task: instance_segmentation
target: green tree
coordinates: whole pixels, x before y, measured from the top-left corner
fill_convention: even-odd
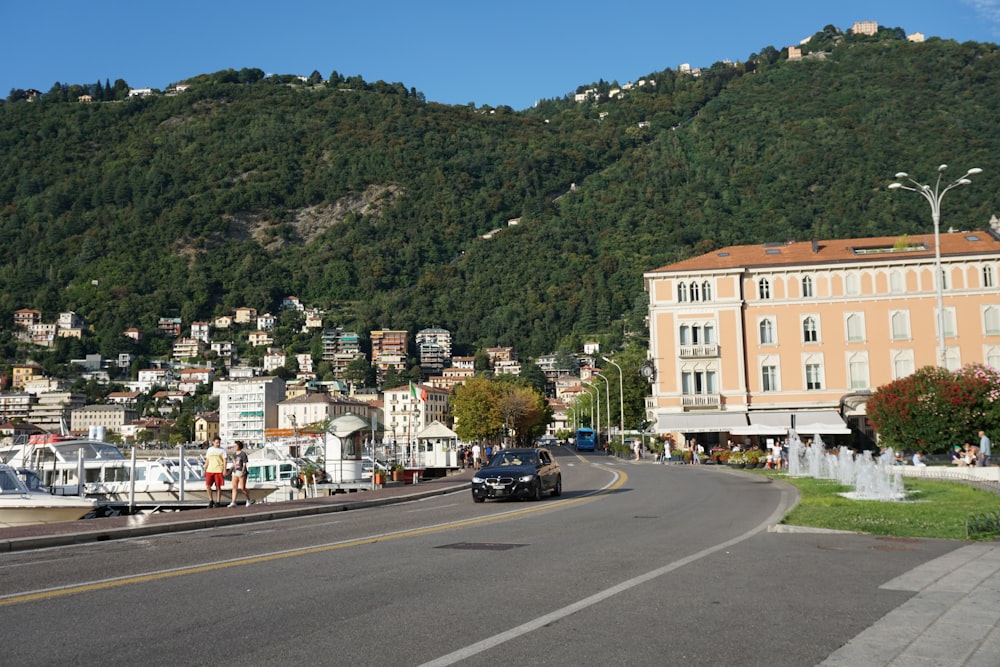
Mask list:
[[[451,415],[455,418],[456,432],[463,441],[480,442],[499,436],[504,426],[504,419],[500,409],[500,393],[496,383],[483,377],[472,377],[463,384],[456,387],[450,398]]]

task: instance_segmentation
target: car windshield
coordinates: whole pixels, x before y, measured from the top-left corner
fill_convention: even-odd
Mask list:
[[[537,454],[526,452],[501,452],[494,456],[490,463],[490,467],[525,466],[538,466],[538,461]]]

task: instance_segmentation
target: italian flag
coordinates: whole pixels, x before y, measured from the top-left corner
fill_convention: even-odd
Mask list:
[[[426,403],[427,399],[427,391],[421,388],[419,390],[418,387],[411,382],[409,384],[411,397],[420,401]]]

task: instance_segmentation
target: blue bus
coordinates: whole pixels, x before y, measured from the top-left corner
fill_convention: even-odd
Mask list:
[[[575,443],[577,451],[595,451],[595,431],[591,428],[579,428],[576,433],[576,441]]]

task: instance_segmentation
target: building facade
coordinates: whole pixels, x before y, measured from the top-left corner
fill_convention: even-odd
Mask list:
[[[1000,368],[1000,291],[997,286],[1000,257],[1000,234],[993,230],[940,234],[943,312],[938,310],[934,234],[727,247],[644,274],[649,301],[651,395],[646,410],[658,433],[762,434],[770,427],[777,436],[796,419],[798,430],[844,434],[843,417],[858,431],[871,435],[863,410],[868,396],[879,387],[931,364],[954,369],[975,361]],[[943,339],[939,335],[939,311],[944,323]]]
[[[278,418],[278,403],[284,399],[285,382],[280,377],[259,376],[224,380],[218,380],[213,383],[213,395],[219,397],[219,434],[224,445],[231,446],[236,439],[251,444],[263,443],[265,439],[265,429],[277,428]]]

